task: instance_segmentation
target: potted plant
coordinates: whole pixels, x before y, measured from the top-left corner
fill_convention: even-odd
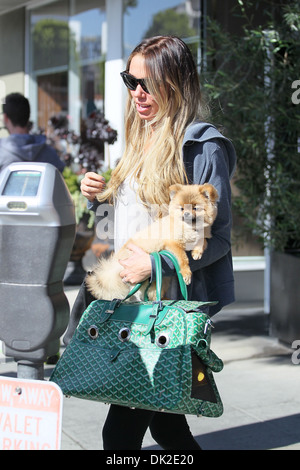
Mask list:
[[[233,203],[234,213],[243,219],[243,231],[251,231],[271,255],[270,319],[271,333],[290,345],[294,339],[300,338],[300,317],[299,313],[300,291],[296,284],[300,275],[300,158],[299,151],[300,107],[293,99],[293,84],[299,76],[300,64],[300,15],[297,1],[284,4],[273,1],[264,4],[260,10],[262,18],[258,22],[256,16],[258,2],[238,0],[233,14],[240,16],[241,34],[229,35],[215,20],[209,23],[208,36],[210,40],[207,59],[206,88],[213,103],[222,105],[215,108],[214,121],[219,122],[226,128],[226,134],[233,140],[238,156],[237,170],[234,182],[235,192]]]

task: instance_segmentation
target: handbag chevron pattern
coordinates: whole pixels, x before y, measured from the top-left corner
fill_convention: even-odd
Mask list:
[[[153,253],[156,263],[157,283],[157,298],[155,302],[126,302],[139,287],[135,287],[125,299],[112,301],[98,300],[91,303],[84,313],[73,337],[52,373],[50,380],[58,384],[65,395],[131,407],[152,410],[212,417],[219,417],[223,412],[223,405],[214,380],[213,373],[222,370],[223,364],[210,348],[211,336],[211,319],[202,310],[212,303],[182,300],[174,301],[160,300],[161,278],[160,254]],[[160,252],[171,258],[176,268],[183,296],[187,298],[186,287],[180,273],[177,259],[168,252]]]

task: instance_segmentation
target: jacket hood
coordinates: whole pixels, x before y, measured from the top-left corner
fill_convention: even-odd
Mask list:
[[[42,149],[45,147],[46,141],[46,137],[42,135],[18,134],[13,134],[6,138],[0,140],[0,151],[4,151],[16,156],[20,160],[24,161],[35,162],[37,158]]]
[[[233,145],[231,141],[218,131],[216,127],[210,123],[202,122],[193,122],[187,129],[184,136],[183,145],[185,145],[191,142],[204,142],[212,140],[221,139],[224,143],[226,147],[228,155],[229,167],[229,173],[231,178],[235,170],[236,164],[236,153]]]

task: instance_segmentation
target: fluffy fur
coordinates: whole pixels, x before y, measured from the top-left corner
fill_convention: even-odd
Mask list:
[[[117,260],[129,258],[130,252],[127,247],[129,243],[133,243],[148,253],[164,250],[168,250],[174,254],[178,260],[181,273],[186,284],[191,282],[191,272],[186,251],[190,251],[194,260],[200,259],[207,245],[207,239],[211,237],[211,227],[217,215],[217,204],[218,194],[215,188],[210,184],[198,185],[186,185],[176,184],[169,187],[170,201],[168,215],[158,219],[126,242],[120,250],[109,258],[101,258],[92,273],[87,277],[86,284],[88,289],[95,298],[109,300],[125,298],[133,287],[131,283],[124,283],[119,275],[123,268]],[[148,295],[151,300],[155,298],[155,286],[151,285]],[[131,297],[130,301],[140,299],[145,288],[138,291],[138,297]],[[166,292],[168,280],[163,279],[162,291]]]

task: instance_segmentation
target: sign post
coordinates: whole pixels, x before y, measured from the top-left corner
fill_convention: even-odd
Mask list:
[[[0,377],[0,450],[59,450],[61,445],[62,411],[63,396],[61,390],[56,384],[46,381],[37,381]]]

